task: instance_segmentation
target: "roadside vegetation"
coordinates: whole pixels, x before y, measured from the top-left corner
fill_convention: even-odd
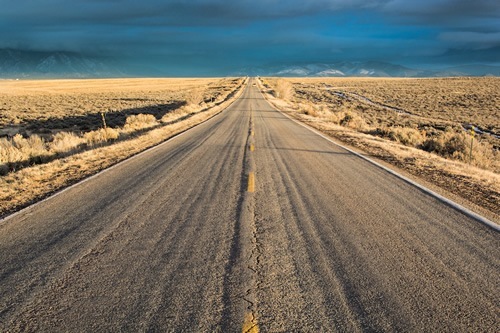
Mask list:
[[[349,144],[397,166],[416,176],[423,178],[493,213],[497,219],[500,208],[500,95],[500,78],[394,79],[352,78],[318,78],[304,79],[262,78],[261,84],[271,101],[280,109],[318,129]]]
[[[8,81],[1,83],[0,100],[1,117],[0,124],[0,216],[26,205],[52,192],[161,142],[176,134],[205,120],[219,112],[234,100],[244,83],[243,79],[131,79],[127,80],[114,80]]]

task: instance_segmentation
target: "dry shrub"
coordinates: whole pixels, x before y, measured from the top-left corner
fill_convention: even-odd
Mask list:
[[[116,140],[119,136],[119,132],[116,130],[112,128],[101,128],[101,129],[85,133],[84,138],[86,143],[91,146],[100,144],[112,140]]]
[[[166,123],[171,122],[189,113],[189,110],[186,106],[172,111],[170,111],[164,115],[161,119],[162,124],[163,123]]]
[[[497,173],[500,173],[500,151],[494,149],[492,144],[486,141],[474,140],[472,152],[472,163],[477,166],[486,169],[492,170]]]
[[[473,140],[471,136],[465,132],[455,132],[448,130],[435,137],[428,139],[423,143],[422,148],[427,151],[432,152],[447,158],[451,158],[467,162],[482,168],[494,170],[496,173],[500,171],[499,153],[493,149],[493,147],[490,143],[477,140],[477,137]],[[471,144],[472,146],[472,155],[471,152]]]
[[[46,153],[46,143],[44,139],[39,136],[35,134],[27,138],[28,146],[29,144],[31,156],[45,155]]]
[[[292,84],[288,81],[284,79],[279,79],[276,81],[276,85],[274,90],[277,98],[280,98],[286,100],[291,100],[294,94],[294,92]]]
[[[325,105],[319,104],[316,105],[311,103],[298,103],[293,106],[292,105],[292,109],[296,110],[306,115],[308,115],[314,117],[320,117],[328,120],[331,114],[331,111]]]
[[[441,133],[437,136],[426,140],[423,145],[423,149],[430,152],[433,152],[445,157],[451,157],[456,159],[465,160],[466,155],[468,146],[470,150],[470,137],[465,133],[459,133],[448,130]]]
[[[33,135],[28,138],[24,138],[21,134],[17,134],[11,139],[0,139],[0,163],[11,163],[30,160],[38,157],[47,155],[46,145],[44,140],[37,135]]]
[[[33,135],[28,138],[24,138],[21,134],[16,134],[12,139],[0,138],[0,175],[7,174],[10,170],[30,164],[43,162],[49,154],[47,150],[45,141],[37,135]]]
[[[71,132],[59,132],[53,138],[53,140],[50,144],[50,151],[59,154],[64,154],[71,153],[77,151],[79,146],[84,143],[84,139],[75,134]]]
[[[308,104],[300,104],[300,108],[304,114],[315,117],[319,117],[319,113],[317,109],[311,104],[307,103]]]
[[[403,127],[391,127],[389,128],[383,128],[376,131],[379,136],[386,137],[392,140],[403,144],[407,146],[420,147],[426,140],[426,133],[413,128]]]
[[[158,123],[154,115],[148,114],[140,114],[136,115],[127,116],[124,128],[127,131],[137,130],[152,127],[158,125]]]
[[[347,127],[357,130],[363,130],[367,128],[367,125],[365,121],[362,117],[355,113],[351,112],[346,112],[344,116],[338,123],[342,126]]]
[[[22,151],[17,148],[14,144],[13,141],[5,138],[1,138],[0,141],[0,163],[4,164],[5,163],[9,163],[22,160],[23,159],[23,155]]]
[[[331,122],[335,124],[339,125],[341,121],[345,116],[345,112],[341,111],[337,111],[337,112],[329,112],[325,118],[328,122]]]
[[[261,83],[265,88],[270,89],[270,85],[268,81],[266,79],[260,78],[259,78]]]
[[[204,89],[202,88],[195,88],[191,90],[190,91],[188,95],[187,93],[186,102],[189,106],[190,104],[195,105],[199,105],[203,102],[204,98]]]

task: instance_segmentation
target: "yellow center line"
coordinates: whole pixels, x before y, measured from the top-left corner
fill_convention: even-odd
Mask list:
[[[255,179],[254,172],[250,172],[248,176],[248,187],[247,191],[253,193],[255,189]]]
[[[245,320],[242,329],[242,333],[257,333],[259,332],[259,328],[257,323],[255,322],[254,317],[252,313],[247,313],[245,316]]]
[[[242,329],[242,333],[259,333],[259,327],[256,319],[253,312],[247,312],[245,315],[244,321]],[[251,193],[255,192],[255,175],[253,171],[250,171],[248,175],[248,186],[247,191]],[[253,113],[252,107],[250,107],[250,136],[254,136],[254,132]],[[252,153],[255,149],[255,144],[250,142],[249,149]]]

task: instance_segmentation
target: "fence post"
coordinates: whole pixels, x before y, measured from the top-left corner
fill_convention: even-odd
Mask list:
[[[105,117],[105,113],[103,112],[101,112],[101,116],[103,124],[103,128],[106,129],[107,127]]]

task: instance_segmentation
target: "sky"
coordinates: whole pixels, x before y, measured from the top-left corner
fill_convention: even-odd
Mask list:
[[[70,51],[110,59],[130,68],[149,68],[175,74],[226,74],[242,68],[283,65],[283,66],[344,61],[382,61],[417,68],[428,68],[469,64],[500,65],[500,1],[496,0],[252,0],[6,0],[0,0],[0,48],[46,51]]]

